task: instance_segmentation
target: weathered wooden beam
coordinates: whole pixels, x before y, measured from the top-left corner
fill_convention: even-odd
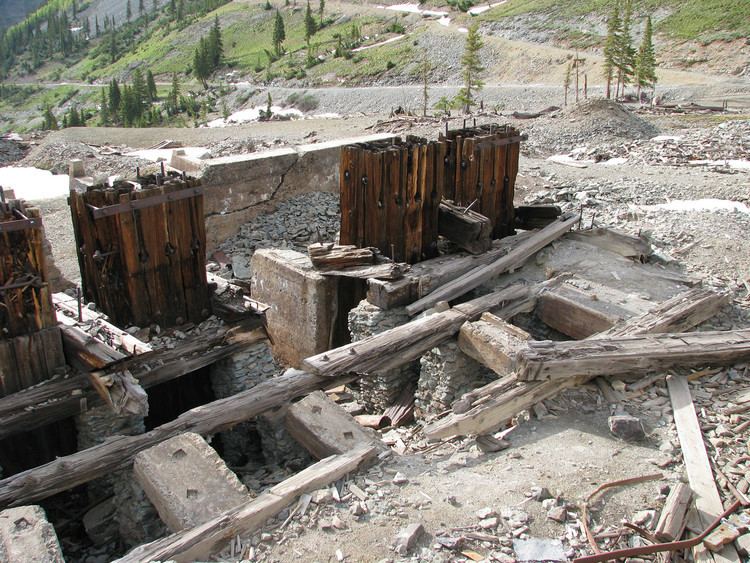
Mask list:
[[[211,555],[237,536],[251,533],[261,527],[264,522],[275,515],[301,495],[323,487],[357,470],[361,464],[374,456],[377,451],[373,448],[360,448],[345,453],[325,458],[264,492],[257,498],[252,501],[225,512],[203,524],[138,547],[115,562],[120,563],[140,563],[146,561],[176,561],[180,563],[208,559]]]
[[[680,482],[676,482],[672,487],[661,512],[654,534],[661,542],[669,542],[677,540],[681,537],[684,528],[686,515],[692,498],[692,490],[687,484]]]
[[[355,266],[365,266],[375,264],[376,260],[375,252],[370,248],[359,248],[353,245],[338,245],[334,243],[315,243],[308,246],[308,253],[312,263],[315,268],[321,270],[339,270]]]
[[[249,321],[228,330],[224,328],[214,333],[179,341],[172,350],[157,350],[127,359],[102,370],[93,371],[93,377],[102,378],[128,370],[143,388],[147,388],[174,379],[212,364],[266,338],[265,330],[251,328],[260,321]],[[92,385],[91,379],[84,375],[74,375],[66,379],[51,379],[28,389],[0,398],[0,439],[31,429],[40,427],[86,411],[90,407],[101,403],[102,399]]]
[[[104,319],[102,314],[98,313],[87,308],[83,307],[81,311],[83,321],[91,322],[95,323],[112,336],[115,344],[132,354],[138,354],[147,352],[151,350],[151,346],[143,342],[116,326],[110,323]],[[66,311],[71,314],[74,318],[78,318],[78,310],[77,301],[64,293],[55,293],[52,297],[53,303],[58,310]]]
[[[655,371],[663,371],[669,368],[712,365],[729,365],[750,359],[750,330],[730,330],[620,337],[597,338],[593,340],[561,342],[543,341],[528,341],[526,349],[518,353],[516,369],[518,378],[526,381],[557,380],[580,376],[615,375],[640,375]]]
[[[508,323],[502,319],[490,313],[484,313],[478,321],[464,323],[460,329],[458,339],[458,346],[465,353],[502,376],[506,375],[512,371],[516,361],[517,354],[526,347],[527,342],[531,339],[530,335],[522,329]]]
[[[479,266],[488,264],[507,254],[509,250],[531,236],[532,233],[525,232],[516,235],[493,241],[491,250],[483,254],[475,255],[464,253],[457,253],[430,259],[412,265],[410,271],[406,273],[404,277],[395,281],[388,281],[372,279],[368,281],[367,301],[385,310],[400,306],[406,305],[426,295],[435,289],[453,280],[467,272]]]
[[[489,218],[476,212],[443,200],[439,205],[438,228],[438,233],[471,254],[480,254],[489,250],[492,245],[492,234],[493,226]]]
[[[283,375],[263,382],[244,392],[191,409],[172,421],[143,434],[128,436],[114,436],[95,446],[70,455],[58,458],[46,464],[17,474],[0,481],[0,507],[15,506],[40,500],[131,465],[135,454],[185,431],[191,431],[204,436],[225,430],[317,389],[335,387],[351,379],[347,377],[324,378],[295,370],[288,370]]]
[[[582,339],[606,330],[626,319],[643,314],[653,307],[653,303],[610,287],[577,278],[569,278],[561,281],[558,285],[549,287],[540,294],[536,314],[547,325],[561,333],[576,339]]]
[[[643,261],[652,254],[651,246],[644,237],[630,235],[608,228],[593,228],[595,229],[582,230],[569,233],[564,237],[596,246],[604,250],[630,258]]]
[[[667,385],[673,410],[676,427],[690,486],[693,493],[697,515],[701,525],[705,527],[723,513],[724,509],[715,481],[709,458],[705,448],[700,425],[692,399],[687,378],[680,376],[669,375],[667,379]],[[720,551],[712,553],[701,543],[693,548],[693,557],[696,562],[737,563],[741,560],[733,544],[726,545]]]
[[[503,273],[514,270],[524,264],[528,258],[572,228],[577,223],[580,216],[576,214],[562,216],[561,218],[525,240],[506,255],[486,266],[478,267],[455,279],[406,307],[407,312],[412,315],[429,308],[441,301],[449,301],[457,298],[476,288],[490,279]]]
[[[424,432],[428,438],[435,439],[456,435],[479,434],[490,431],[522,410],[530,408],[538,402],[554,396],[564,389],[590,381],[588,376],[574,377],[564,380],[552,380],[540,382],[525,382],[518,379],[514,373],[467,394],[454,404],[454,412],[447,417],[425,425]],[[606,336],[653,334],[684,331],[694,327],[715,315],[728,302],[729,294],[693,289],[678,295],[657,306],[651,311],[639,317],[628,320],[599,335]]]
[[[104,343],[94,338],[78,327],[78,326],[61,326],[65,357],[68,363],[80,370],[85,371],[104,368],[108,365],[128,357]]]
[[[353,371],[369,373],[383,369],[383,365],[391,362],[396,358],[400,359],[414,349],[414,343],[426,338],[433,338],[438,336],[443,340],[449,338],[458,331],[463,322],[475,318],[484,312],[516,300],[525,300],[530,292],[529,288],[522,286],[514,286],[456,306],[448,310],[423,317],[356,342],[304,359],[302,364],[305,369],[318,375],[332,376]]]

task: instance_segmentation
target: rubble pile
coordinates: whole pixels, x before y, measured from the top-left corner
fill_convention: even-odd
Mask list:
[[[28,151],[23,145],[12,139],[0,138],[0,166],[5,166],[16,162],[22,160]]]
[[[135,175],[136,168],[140,167],[143,174],[148,173],[148,168],[157,166],[149,160],[125,155],[130,149],[123,147],[116,148],[108,147],[95,147],[83,143],[71,141],[42,143],[30,151],[20,163],[25,166],[34,167],[50,171],[54,174],[67,174],[70,160],[79,159],[83,161],[87,175],[95,177],[102,175],[107,176],[120,175],[126,177],[131,177]]]
[[[249,279],[251,275],[250,261],[256,249],[261,248],[273,249],[286,248],[306,253],[308,245],[315,242],[336,240],[340,221],[337,195],[323,192],[309,192],[289,199],[279,204],[274,212],[262,215],[243,225],[238,234],[224,242],[220,247],[232,260],[232,265],[235,277]]]

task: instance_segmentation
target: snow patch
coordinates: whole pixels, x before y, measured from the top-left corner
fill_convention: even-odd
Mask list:
[[[473,7],[468,10],[468,13],[473,16],[481,14],[497,6],[505,4],[508,0],[502,0],[502,1],[494,3],[484,6],[479,6]]]
[[[463,33],[468,33],[469,30],[468,29],[464,27],[461,27],[457,29],[458,32]]]
[[[438,20],[439,24],[446,27],[449,27],[451,23],[451,18],[446,16],[442,17]]]
[[[656,142],[661,141],[678,141],[682,139],[684,137],[680,136],[664,135],[661,135],[653,137],[649,140]]]
[[[406,4],[399,4],[386,7],[385,9],[390,10],[409,13],[414,13],[427,16],[433,16],[440,17],[447,16],[449,12],[429,10],[422,10],[418,4],[404,3]]]
[[[69,175],[54,175],[49,171],[31,167],[1,167],[0,172],[0,185],[14,190],[16,198],[31,200],[29,201],[51,199],[67,196],[69,192]]]
[[[212,128],[221,127],[225,127],[230,125],[258,121],[262,111],[266,111],[266,106],[257,106],[255,107],[241,110],[230,115],[227,119],[219,118],[208,122],[206,126]],[[279,106],[271,106],[272,113],[281,116],[295,118],[301,118],[304,114],[300,110],[293,108],[283,108]]]
[[[137,157],[152,161],[152,162],[169,161],[174,151],[177,150],[183,151],[187,157],[195,159],[202,159],[207,158],[210,154],[206,148],[200,147],[184,147],[186,148],[174,149],[146,149],[134,151],[125,154],[128,156]]]
[[[688,161],[688,164],[693,165],[718,166],[726,166],[733,169],[744,170],[750,171],[750,161],[746,160],[730,159],[724,160],[694,160]]]

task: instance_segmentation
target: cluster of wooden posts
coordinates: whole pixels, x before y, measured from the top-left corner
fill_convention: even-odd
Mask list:
[[[199,180],[189,179],[176,175],[139,177],[136,182],[119,182],[112,187],[97,185],[71,191],[70,201],[84,296],[95,303],[119,326],[158,324],[162,326],[172,326],[186,322],[200,322],[210,314],[211,309],[205,269],[206,241],[202,189]]]
[[[411,135],[404,139],[350,145],[342,149],[340,168],[341,206],[341,244],[378,248],[382,254],[398,262],[415,263],[436,256],[438,239],[441,234],[441,202],[448,200],[465,212],[473,211],[488,218],[494,238],[500,238],[514,233],[514,217],[513,196],[522,136],[510,126],[484,125],[448,131],[435,142]]]

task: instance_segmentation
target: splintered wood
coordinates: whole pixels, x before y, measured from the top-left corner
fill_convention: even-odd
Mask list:
[[[206,240],[203,209],[203,198],[199,181],[184,178],[159,176],[138,179],[140,183],[120,182],[111,188],[102,185],[89,187],[84,191],[71,189],[70,202],[85,299],[96,303],[118,326],[156,324],[166,327],[187,322],[200,322],[210,314],[211,308],[205,269]]]

